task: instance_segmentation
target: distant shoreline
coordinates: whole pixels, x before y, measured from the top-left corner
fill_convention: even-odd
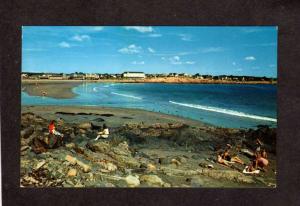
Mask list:
[[[73,82],[80,83],[84,82],[107,83],[111,83],[109,82],[116,83],[160,83],[181,84],[267,84],[276,85],[278,81],[269,82],[271,81],[240,81],[218,80],[197,79],[191,78],[179,78],[167,77],[165,78],[156,78],[134,79],[111,79],[89,80],[61,80],[39,79],[35,80],[31,79],[22,79],[22,83],[56,83]]]

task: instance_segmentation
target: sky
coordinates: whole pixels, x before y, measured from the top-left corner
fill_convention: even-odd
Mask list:
[[[40,72],[71,73],[75,72],[94,73],[122,73],[126,71],[139,71],[147,73],[178,73],[220,75],[241,75],[258,76],[277,77],[277,26],[222,26],[218,27],[190,26],[22,26],[22,72]]]

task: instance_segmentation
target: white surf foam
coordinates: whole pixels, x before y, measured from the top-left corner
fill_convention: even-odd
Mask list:
[[[93,90],[95,92],[97,92],[98,91],[96,87],[94,87]]]
[[[277,119],[268,117],[260,116],[256,115],[248,114],[245,113],[232,110],[225,109],[221,108],[213,107],[201,105],[192,104],[175,102],[173,101],[169,101],[170,103],[183,106],[197,109],[214,112],[226,114],[236,116],[250,118],[259,120],[263,120],[268,121],[277,122]]]
[[[125,97],[136,99],[141,99],[139,100],[143,99],[140,97],[138,97],[130,95],[122,94],[114,92],[110,92],[113,94]]]

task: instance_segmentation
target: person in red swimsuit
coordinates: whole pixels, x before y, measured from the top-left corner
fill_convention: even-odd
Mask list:
[[[49,125],[48,127],[49,131],[49,134],[52,134],[57,135],[63,137],[64,135],[55,130],[54,120],[52,120]]]

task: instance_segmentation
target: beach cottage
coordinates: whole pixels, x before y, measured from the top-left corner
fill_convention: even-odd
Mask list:
[[[122,75],[123,78],[144,78],[147,76],[143,73],[145,72],[133,72],[127,71],[129,72],[124,72]]]

